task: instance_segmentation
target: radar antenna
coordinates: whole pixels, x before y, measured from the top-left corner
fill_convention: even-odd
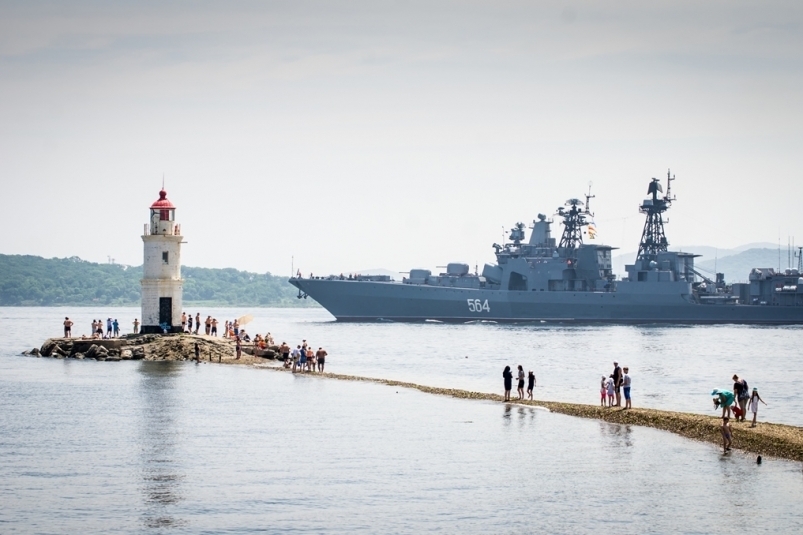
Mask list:
[[[578,248],[583,243],[582,228],[588,224],[586,220],[586,216],[593,216],[584,203],[578,199],[574,198],[566,201],[565,206],[569,208],[567,211],[563,206],[558,208],[556,214],[562,218],[564,227],[560,242],[559,247],[571,252]],[[589,188],[589,195],[586,196],[587,202],[592,198]]]
[[[670,196],[671,184],[675,179],[668,169],[667,178],[667,194],[659,197],[658,193],[664,193],[659,179],[653,178],[648,187],[648,194],[651,198],[646,199],[639,208],[640,213],[647,215],[639,247],[637,259],[650,261],[655,259],[658,253],[667,251],[669,243],[666,237],[662,214],[666,212],[675,198]]]

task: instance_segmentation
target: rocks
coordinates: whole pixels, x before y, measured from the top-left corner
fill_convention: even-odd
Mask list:
[[[75,353],[73,356],[73,358],[81,360],[85,358],[84,354],[82,353]]]
[[[38,348],[34,348],[29,351],[24,351],[20,354],[27,356],[34,356],[39,357],[41,356],[40,349]]]
[[[140,346],[141,347],[135,347],[130,350],[131,354],[131,359],[134,360],[141,360],[145,358],[145,352],[144,348]]]
[[[130,360],[133,358],[133,354],[132,350],[128,349],[124,349],[120,352],[120,356],[122,360]]]
[[[48,339],[42,346],[40,350],[40,355],[47,357],[51,356],[51,354],[54,348],[59,347],[56,341],[52,339]]]

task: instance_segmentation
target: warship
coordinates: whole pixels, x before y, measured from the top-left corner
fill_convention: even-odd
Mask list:
[[[638,208],[645,221],[635,263],[626,266],[626,276],[618,279],[612,270],[612,246],[584,242],[584,235],[594,238],[593,214],[590,209],[591,191],[584,199],[571,198],[554,214],[563,228],[559,241],[552,237],[551,225],[555,222],[543,214],[538,214],[526,241],[526,225],[519,222],[509,232],[509,240],[493,245],[497,263],[484,265],[482,272],[470,272],[468,264],[459,262],[449,263],[443,272],[435,274],[425,269],[413,269],[399,282],[386,275],[343,275],[305,278],[298,274],[288,281],[299,289],[298,298],[313,298],[340,321],[542,322],[650,324],[799,324],[803,323],[803,279],[799,269],[754,268],[749,274],[747,283],[726,284],[723,273],[717,273],[713,280],[694,267],[695,254],[670,250],[664,227],[664,215],[675,198],[671,196],[672,177],[668,171],[665,194],[660,180],[653,178],[649,183],[647,197]]]

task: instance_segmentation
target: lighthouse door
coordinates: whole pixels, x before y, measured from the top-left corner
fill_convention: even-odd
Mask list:
[[[161,325],[166,324],[172,327],[172,297],[159,297],[159,324]]]

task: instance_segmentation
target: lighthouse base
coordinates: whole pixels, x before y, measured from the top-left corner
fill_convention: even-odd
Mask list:
[[[160,325],[143,325],[140,329],[140,334],[164,334],[165,332]],[[181,326],[171,326],[167,328],[167,334],[181,334],[183,331]]]

